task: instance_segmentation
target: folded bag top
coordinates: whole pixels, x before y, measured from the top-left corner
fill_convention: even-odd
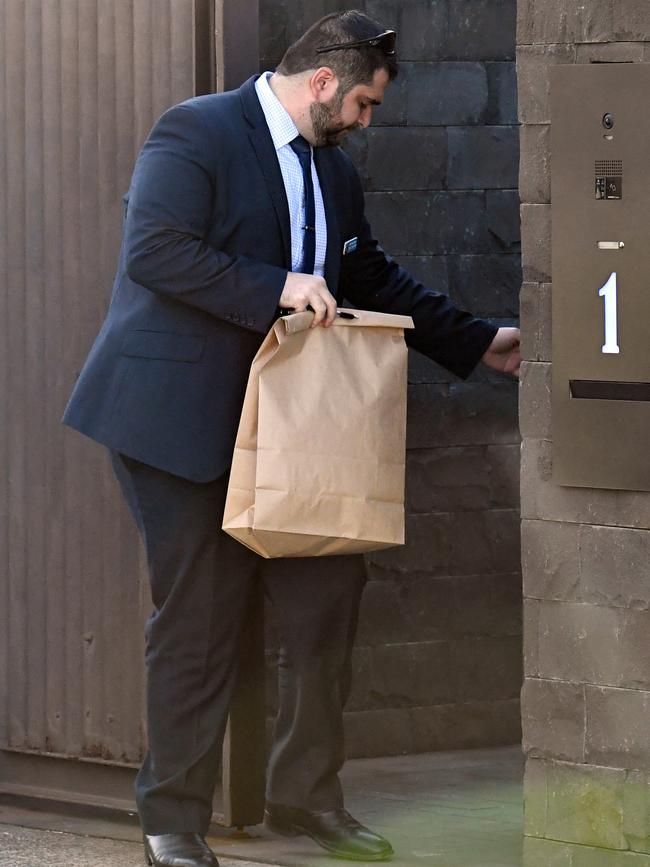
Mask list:
[[[414,326],[411,317],[342,309],[330,328],[310,328],[314,314],[306,311],[279,318],[271,329],[252,364],[233,457],[222,529],[264,557],[319,556],[362,552],[404,543],[404,502],[407,352],[403,330]]]
[[[376,327],[404,329],[414,329],[413,319],[409,316],[386,314],[377,312],[343,308],[338,308],[337,315],[332,324],[338,327]],[[293,334],[307,329],[311,326],[314,316],[313,312],[305,311],[281,317],[278,322],[284,323],[284,327],[287,334]]]

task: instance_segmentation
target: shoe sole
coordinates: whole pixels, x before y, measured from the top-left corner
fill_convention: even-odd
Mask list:
[[[336,849],[309,830],[296,824],[278,826],[272,819],[265,817],[264,822],[264,826],[271,832],[281,836],[292,838],[302,836],[307,836],[328,852],[338,858],[344,860],[350,860],[364,862],[371,862],[390,861],[395,853],[360,856],[349,853],[344,853]]]

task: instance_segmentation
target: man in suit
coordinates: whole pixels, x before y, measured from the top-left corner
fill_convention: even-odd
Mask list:
[[[386,860],[393,852],[388,841],[359,824],[344,809],[338,773],[343,762],[342,712],[350,687],[350,657],[365,574],[360,556],[265,561],[220,531],[230,463],[251,361],[280,309],[315,310],[313,327],[329,327],[343,298],[362,308],[413,316],[415,327],[406,342],[464,378],[481,361],[515,375],[519,366],[518,330],[497,328],[458,309],[445,296],[423,286],[382,252],[364,216],[364,198],[356,170],[338,145],[348,130],[367,126],[391,79],[396,76],[395,35],[357,11],[326,15],[289,48],[278,70],[249,80],[237,91],[194,98],[168,110],[156,123],[137,160],[126,202],[123,241],[110,309],[76,385],[63,421],[108,447],[118,480],[145,542],[154,608],[147,625],[148,752],[135,785],[148,863],[176,867],[218,864],[205,842],[225,723],[237,670],[237,643],[251,585],[261,579],[278,612],[283,642],[279,663],[280,706],[268,771],[266,825],[282,835],[308,834],[334,855],[360,860]]]

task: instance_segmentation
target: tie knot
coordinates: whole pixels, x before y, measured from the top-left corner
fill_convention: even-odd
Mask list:
[[[295,153],[300,157],[308,154],[311,158],[311,148],[309,143],[303,136],[299,135],[290,142],[290,146]]]

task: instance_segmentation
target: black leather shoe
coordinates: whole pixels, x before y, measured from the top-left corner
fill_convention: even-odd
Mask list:
[[[218,861],[214,854],[200,834],[187,832],[156,835],[143,834],[146,863],[152,867],[219,867]]]
[[[294,836],[307,835],[325,849],[337,857],[359,861],[388,861],[394,853],[391,845],[387,840],[371,831],[358,822],[344,809],[337,809],[325,812],[312,812],[301,809],[271,804],[266,805],[264,824],[270,831],[285,836]]]

